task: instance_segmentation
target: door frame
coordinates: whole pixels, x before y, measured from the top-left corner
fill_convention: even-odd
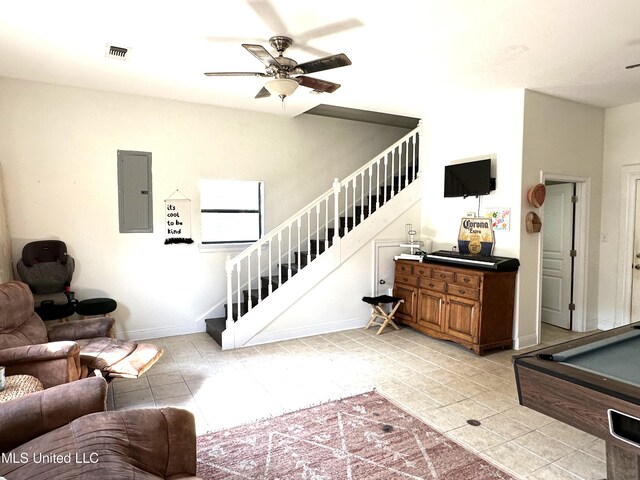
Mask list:
[[[612,325],[599,321],[599,328],[607,329],[629,324],[631,320],[632,272],[632,263],[626,260],[633,257],[635,221],[631,225],[628,219],[635,218],[636,181],[640,180],[640,165],[627,165],[622,167],[621,180],[621,194],[619,228],[619,239],[621,247],[618,251],[617,268],[621,274],[617,276],[616,289],[615,316]]]
[[[547,181],[556,181],[576,184],[576,195],[578,200],[575,206],[575,214],[574,221],[575,227],[574,242],[577,254],[574,260],[573,297],[576,307],[573,313],[572,331],[581,332],[587,331],[587,308],[588,264],[587,260],[588,246],[589,218],[590,178],[580,177],[541,171],[540,180],[543,184]],[[542,307],[542,235],[540,235],[538,242],[538,306],[536,314],[537,321],[536,334],[538,344],[541,339]],[[543,229],[544,227],[544,214],[542,209],[541,213]]]

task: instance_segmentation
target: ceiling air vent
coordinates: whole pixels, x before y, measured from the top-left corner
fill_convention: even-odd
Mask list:
[[[115,45],[107,45],[106,57],[108,58],[121,60],[125,60],[127,59],[126,55],[129,50],[128,48],[113,46]]]

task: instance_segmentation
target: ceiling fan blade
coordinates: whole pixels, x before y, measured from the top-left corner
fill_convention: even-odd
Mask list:
[[[269,77],[270,75],[260,72],[205,72],[204,75],[209,76],[248,76],[265,77]]]
[[[640,64],[632,64],[634,65],[629,65],[624,68],[628,69],[632,69],[638,67],[640,67]]]
[[[299,76],[294,79],[299,82],[299,84],[305,87],[311,88],[314,92],[321,93],[332,93],[342,86],[339,84],[323,80],[311,77],[303,76]]]
[[[247,0],[247,2],[254,11],[271,30],[273,32],[279,35],[283,35],[288,31],[282,19],[273,6],[268,0]]]
[[[296,36],[296,40],[298,44],[307,42],[310,40],[338,33],[362,26],[363,24],[361,21],[355,18],[351,18],[330,24],[312,29],[297,35]]]
[[[278,67],[279,65],[276,60],[263,46],[254,44],[243,44],[241,45],[259,60],[267,67]]]
[[[269,91],[263,86],[256,96],[255,95],[256,100],[258,98],[263,98],[268,97],[271,95]]]
[[[314,60],[297,65],[296,69],[305,74],[351,65],[350,59],[343,53],[334,55]]]

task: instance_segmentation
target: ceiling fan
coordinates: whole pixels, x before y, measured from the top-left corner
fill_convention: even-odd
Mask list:
[[[257,94],[255,98],[261,98],[268,97],[273,94],[279,96],[283,102],[285,97],[290,96],[299,85],[310,88],[317,93],[331,93],[337,90],[341,85],[336,83],[306,76],[308,74],[340,67],[351,65],[350,59],[343,53],[328,56],[299,64],[294,60],[283,55],[284,51],[293,44],[293,40],[286,36],[274,36],[269,39],[269,43],[278,53],[278,57],[273,57],[263,46],[255,44],[241,44],[245,49],[265,65],[265,72],[206,72],[205,76],[242,76],[273,77],[273,80],[268,81]]]

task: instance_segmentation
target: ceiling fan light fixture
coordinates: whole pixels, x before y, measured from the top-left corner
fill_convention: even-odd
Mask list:
[[[292,79],[286,78],[276,78],[276,79],[266,82],[264,86],[272,95],[276,95],[282,98],[289,96],[294,93],[298,86],[299,85],[297,81]]]

